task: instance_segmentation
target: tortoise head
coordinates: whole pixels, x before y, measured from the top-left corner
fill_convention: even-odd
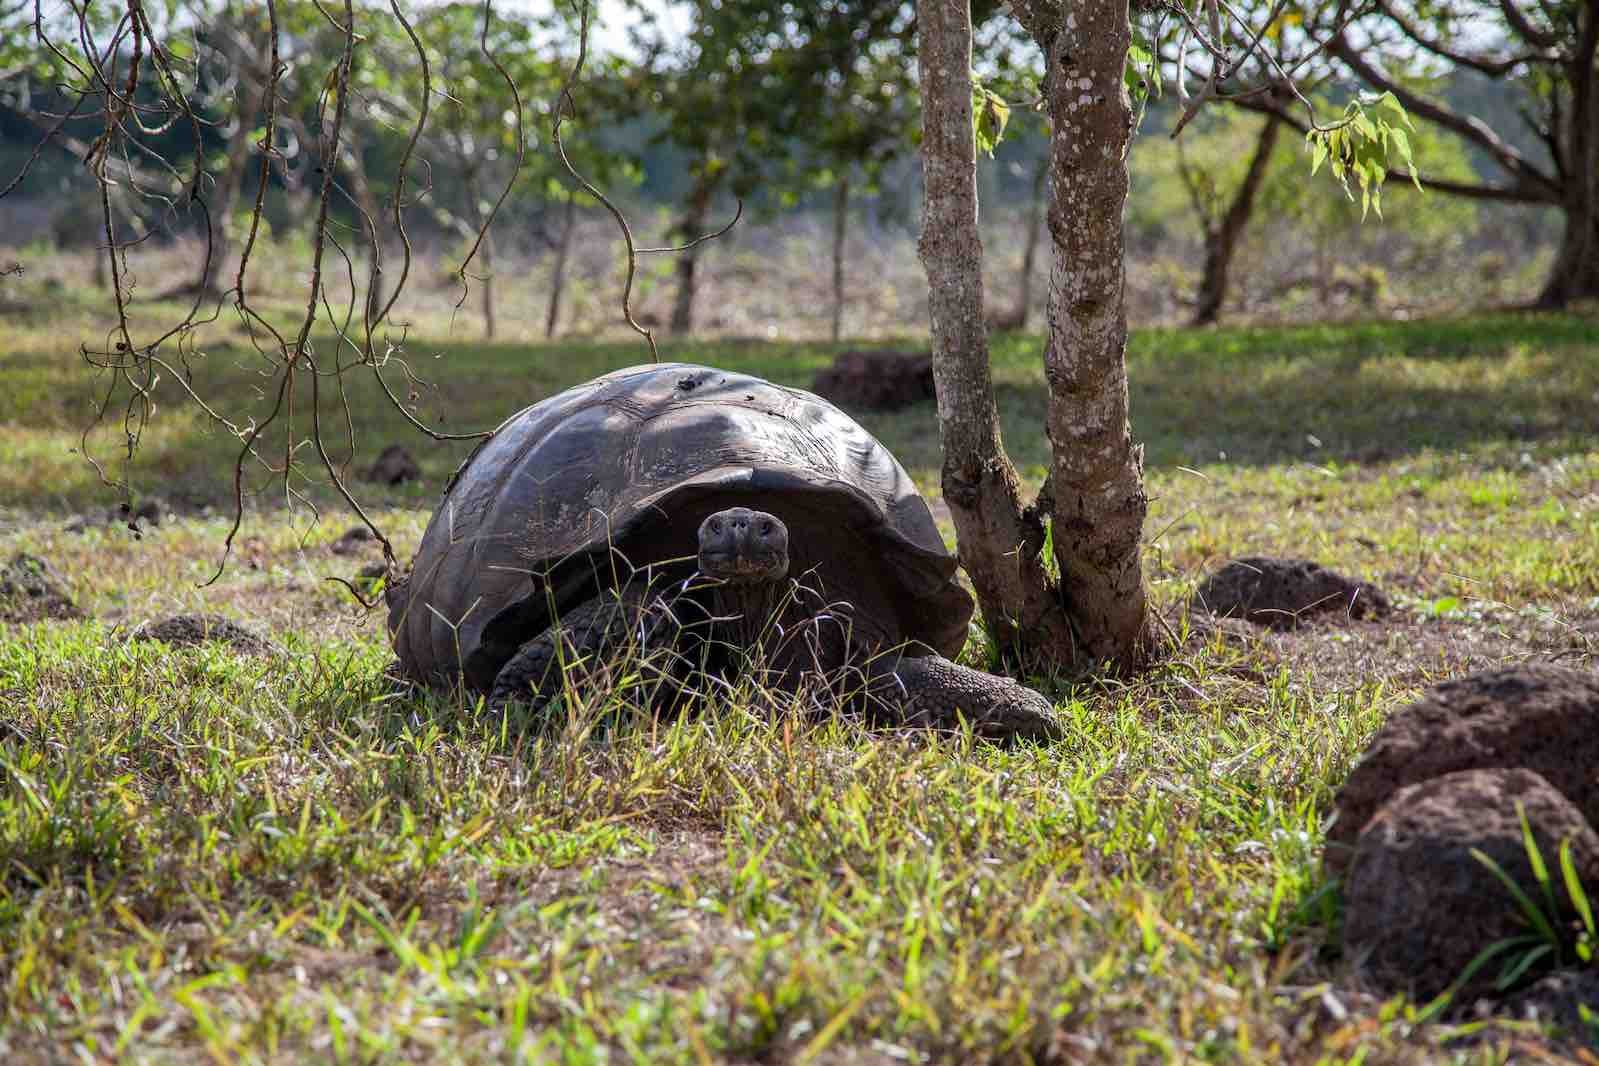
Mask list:
[[[734,507],[712,513],[700,525],[698,533],[698,563],[700,571],[707,576],[738,584],[755,584],[780,580],[787,575],[790,558],[787,526],[773,514],[742,507]]]

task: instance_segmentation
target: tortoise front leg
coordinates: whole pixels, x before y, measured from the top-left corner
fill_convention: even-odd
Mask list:
[[[869,700],[874,716],[886,724],[949,730],[957,729],[962,715],[977,735],[992,740],[1020,739],[1042,741],[1060,740],[1064,732],[1049,700],[1012,679],[972,669],[936,655],[915,658],[890,655],[877,658],[869,669]]]
[[[537,712],[563,690],[563,666],[576,682],[595,676],[614,664],[619,655],[635,654],[644,660],[675,640],[675,629],[661,599],[630,588],[619,591],[608,590],[570,610],[555,623],[524,644],[500,670],[491,689],[489,701],[494,707],[510,702],[525,703]]]

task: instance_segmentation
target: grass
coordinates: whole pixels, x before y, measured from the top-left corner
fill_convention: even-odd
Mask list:
[[[65,533],[65,515],[113,499],[69,452],[92,387],[73,345],[92,319],[72,310],[0,323],[0,485],[7,548],[45,555],[67,574],[90,621],[0,628],[0,1059],[7,1061],[380,1061],[1501,1061],[1554,1047],[1528,1023],[1424,1022],[1424,1005],[1376,998],[1338,955],[1338,893],[1319,876],[1321,824],[1338,783],[1384,716],[1433,679],[1533,656],[1592,664],[1599,622],[1599,327],[1584,317],[1501,317],[1348,327],[1138,333],[1132,344],[1133,405],[1155,499],[1147,560],[1158,607],[1182,629],[1186,596],[1207,566],[1248,553],[1305,555],[1379,581],[1402,605],[1398,619],[1271,634],[1215,628],[1139,679],[1056,689],[1072,735],[1058,745],[1000,750],[960,737],[870,736],[847,724],[761,714],[738,698],[671,722],[647,721],[618,696],[574,693],[561,714],[534,728],[440,696],[417,702],[382,692],[383,628],[323,579],[369,562],[328,552],[346,520],[253,508],[227,571],[206,588],[226,528],[227,441],[170,404],[146,437],[135,484],[183,505],[183,516],[136,540],[117,528]],[[546,349],[411,341],[410,356],[437,368],[422,409],[453,427],[486,426],[556,388],[639,358],[637,346],[582,342]],[[363,493],[406,554],[465,445],[423,449],[369,391],[356,392],[361,462],[400,439],[423,461],[423,487]],[[1042,379],[1035,337],[1001,337],[994,354],[1007,443],[1028,479],[1042,476]],[[215,647],[181,652],[123,639],[138,620],[205,607],[268,628],[281,650],[249,658]],[[726,341],[669,345],[665,353],[802,383],[832,355],[827,346]],[[936,501],[938,455],[931,410],[866,419]],[[255,369],[218,348],[195,368],[207,388],[238,390]]]

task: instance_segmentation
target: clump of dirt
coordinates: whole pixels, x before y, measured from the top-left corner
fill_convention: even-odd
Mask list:
[[[336,555],[345,555],[358,554],[377,541],[371,530],[365,526],[353,526],[348,529],[330,545],[330,551]]]
[[[1550,1025],[1593,1046],[1599,1046],[1599,1032],[1582,1016],[1584,1008],[1591,1012],[1599,1002],[1599,969],[1561,971],[1550,975],[1533,984],[1514,997],[1508,1004],[1514,1013],[1527,1019]]]
[[[82,513],[68,520],[64,528],[68,533],[82,533],[94,528],[114,526],[124,526],[137,536],[150,529],[159,527],[168,510],[160,500],[154,497],[145,499],[134,505],[124,503],[114,507]]]
[[[367,481],[392,486],[396,486],[419,479],[422,473],[420,466],[405,448],[395,443],[384,448],[377,459],[363,472],[362,477]]]
[[[1308,560],[1256,557],[1233,559],[1205,580],[1194,595],[1191,608],[1223,617],[1238,618],[1275,629],[1292,629],[1314,618],[1341,617],[1358,619],[1383,617],[1392,610],[1387,596],[1372,584],[1353,579]]]
[[[852,350],[839,354],[831,365],[818,372],[813,383],[813,391],[846,410],[895,410],[935,398],[934,382],[930,354],[921,352]]]
[[[1395,713],[1376,734],[1335,798],[1335,817],[1327,835],[1324,863],[1330,874],[1341,874],[1346,868],[1357,837],[1378,810],[1394,793],[1409,785],[1462,770],[1524,768],[1539,774],[1574,803],[1589,821],[1599,823],[1599,780],[1593,773],[1599,762],[1599,674],[1546,664],[1526,664],[1469,676],[1437,685],[1420,700]]]
[[[84,618],[85,614],[73,601],[66,589],[64,580],[48,561],[26,554],[17,554],[0,573],[0,623],[27,624],[50,620],[74,620]]]
[[[238,651],[249,654],[263,653],[273,650],[270,642],[249,629],[229,619],[217,615],[194,614],[172,616],[165,619],[143,623],[133,631],[130,639],[140,641],[159,641],[175,647],[188,647],[211,641],[226,643]]]
[[[1489,964],[1466,979],[1466,969],[1484,948],[1522,934],[1525,922],[1509,890],[1477,855],[1486,856],[1532,900],[1542,896],[1523,837],[1522,814],[1541,854],[1552,864],[1564,841],[1581,884],[1599,885],[1599,836],[1572,802],[1541,775],[1526,769],[1484,769],[1445,774],[1399,790],[1360,832],[1344,891],[1343,952],[1372,980],[1387,989],[1408,991],[1422,1000],[1440,994],[1463,977],[1462,996],[1491,992],[1501,967]],[[1562,922],[1577,919],[1578,909],[1561,886],[1553,900]]]

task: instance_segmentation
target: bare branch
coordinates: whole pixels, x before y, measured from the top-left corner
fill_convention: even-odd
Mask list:
[[[1353,47],[1345,34],[1339,33],[1330,43],[1329,51],[1366,82],[1380,91],[1391,92],[1409,112],[1454,132],[1478,145],[1490,154],[1498,164],[1520,181],[1545,186],[1551,198],[1559,198],[1559,189],[1553,178],[1541,171],[1512,146],[1505,142],[1479,118],[1460,114],[1441,104],[1422,96],[1388,76],[1366,58],[1361,50]]]
[[[1378,9],[1412,42],[1426,51],[1458,66],[1475,70],[1489,77],[1500,78],[1525,63],[1556,60],[1557,56],[1549,53],[1547,49],[1503,56],[1476,55],[1448,46],[1431,37],[1387,0],[1377,0]]]
[[[1559,39],[1556,34],[1542,30],[1532,24],[1521,11],[1514,0],[1499,0],[1499,6],[1501,11],[1513,30],[1529,43],[1539,48],[1552,49],[1558,47]]]

